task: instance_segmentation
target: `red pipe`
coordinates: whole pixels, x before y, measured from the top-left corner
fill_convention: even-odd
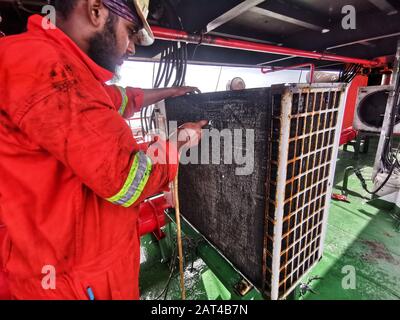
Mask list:
[[[161,228],[166,225],[165,213],[164,212],[166,209],[171,207],[167,202],[164,196],[160,196],[160,197],[148,200],[140,204],[139,215],[139,235],[143,236],[150,233],[154,233],[157,238],[160,239],[164,237]]]
[[[197,44],[243,50],[249,51],[260,52],[275,54],[308,58],[320,60],[359,64],[365,66],[373,66],[377,65],[377,62],[369,60],[322,53],[308,51],[283,47],[259,43],[240,40],[218,37],[207,35],[198,35],[190,34],[184,31],[175,30],[154,26],[152,28],[156,39],[171,41],[183,41],[188,43]]]
[[[262,69],[261,67],[261,72],[265,74],[280,71],[294,69],[305,67],[310,67],[310,83],[313,83],[315,70],[315,65],[311,63],[306,63],[302,64],[299,64],[291,66],[285,67],[273,67],[269,69],[264,67]]]

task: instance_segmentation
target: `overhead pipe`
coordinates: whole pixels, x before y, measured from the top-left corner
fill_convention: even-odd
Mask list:
[[[375,61],[331,54],[314,52],[277,46],[261,43],[247,41],[213,36],[209,35],[202,35],[190,34],[184,31],[169,29],[156,26],[151,26],[156,39],[170,41],[181,41],[193,44],[212,46],[249,51],[283,55],[300,57],[328,61],[332,61],[346,63],[357,64],[371,67],[379,64]]]
[[[297,64],[292,66],[284,67],[275,67],[269,68],[263,67],[261,68],[261,72],[265,74],[280,71],[287,70],[296,69],[304,67],[309,67],[310,69],[310,78],[309,82],[312,83],[314,82],[315,65],[312,63],[306,63],[302,64]]]

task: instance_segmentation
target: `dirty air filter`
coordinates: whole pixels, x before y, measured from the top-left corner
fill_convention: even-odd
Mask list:
[[[209,240],[237,269],[270,299],[283,299],[296,285],[301,278],[321,257],[334,170],[334,163],[337,155],[343,106],[344,87],[339,84],[329,85],[307,85],[275,86],[268,88],[187,96],[166,100],[167,119],[180,124],[204,119],[211,120],[213,129],[232,133],[229,139],[226,134],[221,134],[221,145],[217,146],[214,140],[207,136],[202,142],[198,159],[214,159],[212,164],[181,164],[179,173],[181,211],[187,220]],[[240,150],[242,157],[247,153],[254,154],[254,169],[246,175],[237,175],[237,170],[246,166],[234,156],[231,163],[224,164],[223,149],[238,137],[241,147],[234,144],[233,150]],[[254,146],[250,135],[245,134],[254,130]],[[209,144],[211,148],[204,148],[204,144]]]

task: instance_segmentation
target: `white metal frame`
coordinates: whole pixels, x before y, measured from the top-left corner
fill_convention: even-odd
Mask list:
[[[336,109],[322,110],[318,113],[338,112],[336,127],[327,129],[318,130],[316,134],[325,132],[335,130],[335,136],[333,145],[324,146],[312,152],[308,152],[305,156],[301,155],[300,160],[306,156],[332,148],[332,154],[330,160],[319,166],[320,169],[330,163],[330,172],[328,177],[323,179],[328,185],[325,195],[325,202],[320,206],[319,211],[323,213],[322,226],[320,236],[320,245],[304,259],[304,261],[314,255],[318,252],[318,258],[304,271],[302,276],[306,274],[318,261],[322,255],[326,234],[330,197],[332,189],[340,138],[342,124],[345,106],[345,85],[341,84],[317,84],[312,86],[302,85],[288,87],[286,91],[282,96],[281,111],[281,128],[279,145],[279,155],[275,215],[274,237],[272,257],[272,272],[271,295],[271,300],[283,299],[296,287],[301,279],[301,275],[281,297],[279,294],[279,281],[281,265],[280,263],[282,234],[283,224],[286,181],[288,159],[288,155],[290,136],[290,127],[293,97],[294,94],[300,93],[314,94],[328,92],[341,92],[339,102]],[[321,224],[319,223],[309,231],[292,244],[293,247],[304,238],[306,238],[313,230],[318,228]],[[290,260],[290,263],[304,250],[317,239],[313,239],[310,244],[301,249],[298,253],[294,253]],[[296,196],[305,193],[317,185],[313,183],[311,186],[302,190]],[[298,263],[297,268],[291,271],[290,277],[301,268],[302,263]],[[319,168],[315,166],[312,170],[308,170],[301,175],[306,175],[314,171]],[[305,220],[299,225],[303,224],[314,217],[314,215]],[[322,200],[323,195],[318,195],[317,199]],[[296,208],[295,214],[302,209]],[[308,135],[303,135],[311,137],[312,131]],[[310,113],[304,113],[305,117]],[[299,226],[295,225],[294,230]],[[337,99],[336,93],[334,98]]]

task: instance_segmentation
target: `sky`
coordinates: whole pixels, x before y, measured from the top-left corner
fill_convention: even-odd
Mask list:
[[[236,77],[240,77],[244,80],[247,89],[255,88],[268,87],[274,84],[297,83],[305,83],[308,70],[301,71],[297,70],[292,70],[280,71],[266,74],[262,73],[260,68],[249,68],[227,67],[200,65],[188,65],[185,85],[198,87],[202,93],[221,91],[225,91],[229,81]],[[153,87],[154,78],[157,73],[158,67],[158,63],[148,62],[125,61],[119,72],[120,77],[116,84],[125,87],[136,87],[145,89],[149,89]],[[140,128],[140,120],[133,120],[128,122],[132,128]],[[140,114],[137,114],[133,117],[138,118]]]
[[[241,77],[245,82],[248,89],[252,88],[267,87],[273,84],[290,83],[306,82],[306,75],[308,71],[301,72],[297,70],[281,71],[267,74],[263,74],[259,68],[245,68],[227,67],[196,65],[189,65],[186,78],[186,85],[198,87],[202,92],[206,92],[225,91],[228,82],[236,77]],[[144,62],[126,61],[121,68],[120,73],[121,78],[118,82],[118,85],[145,88],[152,88],[153,78],[154,73],[158,70],[158,63]]]

